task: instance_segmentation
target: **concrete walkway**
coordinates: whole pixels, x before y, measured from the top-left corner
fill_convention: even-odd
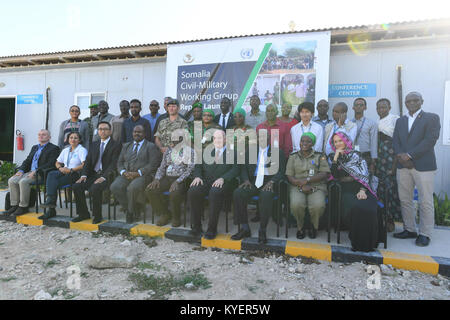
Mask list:
[[[104,223],[100,224],[100,231],[123,232],[136,235],[161,236],[180,241],[198,241],[204,246],[219,247],[229,249],[245,250],[264,249],[277,251],[292,255],[303,255],[322,260],[351,262],[364,260],[368,262],[390,264],[396,267],[436,274],[437,273],[450,276],[450,227],[435,227],[432,241],[428,247],[419,247],[415,245],[415,239],[400,240],[393,237],[393,233],[388,233],[387,249],[384,249],[384,243],[379,244],[378,251],[370,253],[352,252],[347,232],[343,231],[340,236],[340,244],[337,243],[337,236],[332,229],[330,243],[327,242],[327,231],[320,230],[316,239],[310,239],[306,237],[302,240],[296,239],[296,228],[289,228],[287,238],[285,225],[278,229],[273,221],[269,222],[267,233],[269,240],[267,245],[263,246],[257,245],[257,234],[259,227],[259,223],[250,223],[253,237],[239,241],[233,241],[229,237],[238,231],[237,226],[233,225],[232,213],[228,213],[228,232],[226,232],[226,221],[225,212],[221,213],[218,229],[219,237],[215,240],[193,239],[188,235],[189,225],[189,213],[186,218],[186,227],[173,228],[169,225],[158,227],[152,224],[151,206],[147,206],[146,221],[141,220],[131,225],[125,223],[125,217],[118,205],[116,211],[116,221],[113,215],[113,210],[111,206],[111,219],[108,219],[108,212],[107,205],[103,205],[103,213]],[[92,231],[99,230],[99,225],[93,225],[89,220],[79,224],[69,223],[69,209],[65,209],[64,202],[61,210],[58,201],[57,213],[58,217],[44,224],[66,227],[74,229]],[[16,222],[26,224],[41,224],[42,220],[38,219],[34,213],[20,217]],[[0,209],[4,208],[5,189],[0,194]],[[402,225],[397,223],[395,232],[403,231]],[[75,204],[73,206],[73,216],[76,216]],[[206,229],[206,221],[203,221],[203,228]],[[34,207],[30,212],[35,213]],[[250,214],[250,219],[255,215]],[[156,223],[157,217],[154,217]]]

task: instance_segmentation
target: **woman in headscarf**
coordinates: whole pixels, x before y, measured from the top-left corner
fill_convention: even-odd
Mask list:
[[[212,131],[208,138],[205,134],[207,130],[212,129],[218,129],[223,130],[221,126],[214,122],[215,112],[211,109],[204,109],[202,115],[202,132],[203,136],[201,141],[202,143],[202,147],[204,148],[210,144],[211,142],[212,144],[212,138],[214,131]]]
[[[325,210],[326,205],[325,200],[327,189],[326,181],[330,171],[326,158],[323,154],[314,151],[313,147],[316,142],[316,136],[311,132],[306,132],[301,136],[300,145],[300,150],[290,155],[286,168],[286,175],[290,185],[289,190],[290,208],[297,221],[297,238],[302,240],[305,236],[304,223],[305,210],[308,208],[311,219],[312,227],[309,231],[309,237],[313,239],[316,238],[319,225],[319,219]]]
[[[195,121],[196,121],[201,124],[202,123],[203,105],[202,103],[198,102],[197,102],[193,104],[192,109],[193,120],[188,122],[188,128],[191,138],[192,142],[194,142],[194,129]]]
[[[380,183],[377,191],[379,199],[383,202],[386,208],[387,219],[386,226],[388,232],[393,232],[395,228],[394,220],[402,221],[400,200],[399,200],[397,183],[395,174],[396,170],[396,159],[393,148],[393,134],[396,122],[399,116],[390,114],[391,105],[389,99],[383,98],[376,102],[377,112],[380,118],[378,125],[378,160],[376,163],[376,173],[380,181]],[[387,200],[385,198],[387,194]]]
[[[254,144],[256,149],[256,131],[254,131],[255,134],[252,139],[248,134],[250,133],[250,130],[254,130],[253,128],[245,123],[246,114],[245,110],[241,108],[236,108],[233,113],[235,124],[232,129],[234,132],[234,137],[233,141],[232,148],[238,148],[238,144],[242,141],[242,138],[245,134],[245,148],[244,152],[247,154],[249,151],[249,143]],[[243,154],[241,150],[239,150],[241,155]]]
[[[78,119],[81,113],[80,108],[76,105],[74,105],[69,108],[70,118],[71,119],[65,120],[61,123],[60,128],[58,140],[58,145],[60,148],[62,150],[70,144],[68,139],[69,135],[73,132],[78,132],[83,142],[82,145],[87,151],[89,147],[89,137],[90,139],[89,125],[86,121]]]
[[[379,222],[377,210],[377,200],[376,189],[377,179],[374,177],[370,179],[367,163],[362,157],[360,153],[353,150],[352,140],[344,132],[336,132],[332,138],[332,148],[334,152],[329,155],[332,162],[331,168],[332,178],[338,180],[342,186],[341,201],[341,212],[342,220],[349,230],[349,236],[352,246],[352,250],[368,252],[373,250],[378,247],[379,231]]]

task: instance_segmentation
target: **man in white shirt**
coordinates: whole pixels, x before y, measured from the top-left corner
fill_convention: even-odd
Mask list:
[[[310,102],[302,102],[298,107],[298,112],[301,118],[301,122],[300,122],[291,128],[291,134],[293,150],[292,152],[296,152],[300,150],[300,140],[302,135],[307,132],[312,132],[316,137],[318,142],[323,140],[323,127],[314,121],[312,121],[312,117],[314,113],[314,105]],[[321,153],[323,151],[323,147],[322,143],[315,143],[314,150]]]

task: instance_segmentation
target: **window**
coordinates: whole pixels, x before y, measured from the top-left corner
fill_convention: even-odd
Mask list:
[[[80,119],[84,119],[90,116],[90,111],[88,107],[92,104],[98,104],[98,102],[102,100],[106,100],[106,92],[97,92],[93,93],[76,93],[75,96],[75,100],[74,104],[75,104],[80,107],[81,112],[79,117]]]

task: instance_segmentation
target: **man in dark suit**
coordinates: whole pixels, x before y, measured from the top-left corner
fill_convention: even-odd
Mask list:
[[[85,190],[89,190],[90,195],[92,195],[93,205],[93,223],[98,225],[102,220],[102,195],[104,190],[106,190],[111,183],[111,175],[115,171],[119,154],[121,149],[121,143],[112,139],[111,124],[108,122],[100,122],[97,127],[97,131],[100,138],[101,139],[92,143],[83,168],[81,177],[73,185],[73,189],[75,197],[78,218],[76,216],[71,222],[79,222],[90,218],[90,214],[86,203]]]
[[[267,144],[264,146],[259,145],[257,149],[258,153],[256,164],[246,160],[247,163],[240,166],[240,179],[241,185],[233,193],[234,212],[235,220],[239,224],[241,224],[241,230],[230,238],[234,240],[240,240],[246,237],[250,237],[251,233],[248,222],[247,206],[250,199],[257,195],[259,196],[260,226],[258,237],[258,242],[262,244],[267,242],[266,233],[266,229],[273,209],[274,197],[278,191],[278,183],[285,177],[286,161],[283,150],[278,147],[279,143],[273,140],[266,129],[261,129],[258,134],[267,134]]]
[[[393,143],[394,153],[397,158],[397,175],[398,189],[401,206],[404,229],[404,231],[393,235],[399,239],[416,238],[416,245],[421,246],[428,246],[434,226],[434,202],[433,197],[434,183],[434,179],[437,167],[434,147],[439,137],[440,131],[440,120],[438,115],[433,113],[424,112],[421,108],[423,101],[421,94],[417,92],[410,92],[405,99],[405,104],[408,110],[408,114],[398,119],[395,126],[393,137]],[[419,234],[417,237],[415,219],[417,214],[414,210],[413,199],[414,185],[418,190],[420,202],[419,208],[420,216]]]
[[[222,113],[215,116],[214,121],[216,123],[220,125],[224,130],[229,129],[234,127],[235,123],[233,114],[230,109],[231,109],[231,101],[229,98],[225,97],[221,100],[220,104],[220,108]]]
[[[17,216],[28,213],[29,199],[30,199],[31,183],[36,182],[36,175],[39,171],[39,182],[42,183],[43,179],[43,171],[50,169],[55,168],[55,163],[60,151],[59,147],[49,142],[51,137],[49,130],[41,129],[38,134],[38,140],[39,144],[33,146],[28,156],[18,169],[17,173],[8,180],[10,195],[11,208],[3,213],[7,215],[13,214]]]
[[[145,210],[145,204],[144,189],[153,179],[162,159],[162,155],[158,148],[155,144],[145,139],[144,127],[138,124],[133,131],[133,141],[124,144],[117,163],[117,168],[119,172],[119,176],[115,179],[110,188],[115,197],[126,211],[126,222],[131,223],[139,217],[141,207]]]
[[[208,228],[204,238],[209,239],[214,239],[217,234],[217,230],[218,218],[224,202],[225,194],[232,192],[233,187],[237,187],[235,178],[239,175],[239,166],[226,163],[226,145],[225,132],[217,128],[213,135],[213,143],[204,150],[205,155],[211,153],[212,159],[203,159],[202,163],[195,165],[193,176],[194,178],[188,191],[188,196],[191,206],[191,213],[192,229],[189,234],[197,237],[202,234],[201,218],[204,209],[203,204],[205,196],[208,196],[209,206],[209,211]],[[215,148],[211,152],[212,145]]]

